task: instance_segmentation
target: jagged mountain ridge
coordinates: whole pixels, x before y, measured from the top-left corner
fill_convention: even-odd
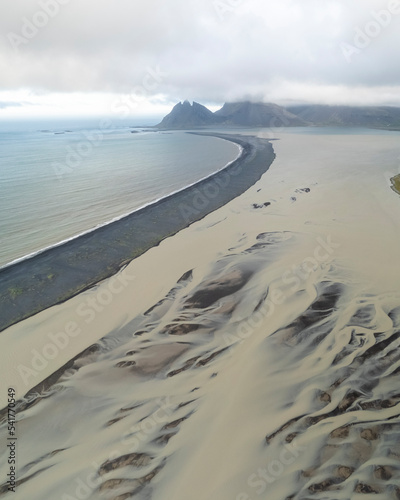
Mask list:
[[[400,129],[400,108],[385,106],[340,106],[318,105],[304,105],[292,106],[285,108],[272,103],[259,103],[250,101],[225,103],[222,108],[214,113],[204,106],[196,102],[191,104],[187,101],[176,104],[172,110],[156,127],[162,129],[176,129],[205,128],[213,126],[248,127],[263,127],[272,128],[302,126],[332,126],[365,127],[393,129]]]
[[[163,129],[180,129],[216,126],[267,127],[301,126],[308,125],[308,123],[289,112],[284,108],[275,104],[269,103],[254,103],[247,101],[243,102],[227,103],[219,110],[214,113],[195,101],[192,105],[187,101],[175,105],[172,110],[156,127]]]
[[[156,126],[159,128],[165,128],[180,129],[207,126],[221,123],[221,120],[217,117],[206,107],[196,102],[192,105],[186,100],[175,105],[170,113],[164,117],[162,121]]]

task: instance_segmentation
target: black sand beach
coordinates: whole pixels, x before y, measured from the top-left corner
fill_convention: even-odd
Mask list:
[[[223,170],[200,182],[162,200],[112,223],[31,258],[8,267],[0,271],[0,330],[56,304],[64,301],[104,279],[110,277],[129,262],[160,242],[225,204],[245,191],[259,179],[268,169],[275,157],[271,143],[267,140],[253,137],[212,133],[203,133],[238,143],[243,149],[241,156]]]

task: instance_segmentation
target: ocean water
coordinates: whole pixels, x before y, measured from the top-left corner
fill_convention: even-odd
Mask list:
[[[125,127],[113,128],[112,123],[58,123],[0,124],[0,231],[2,242],[0,250],[0,267],[109,222],[194,183],[220,169],[237,157],[240,148],[233,143],[212,137],[202,137],[182,132],[158,132],[149,128]]]

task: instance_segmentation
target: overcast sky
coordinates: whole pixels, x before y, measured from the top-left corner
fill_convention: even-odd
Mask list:
[[[303,102],[400,105],[400,0],[58,0],[3,0],[0,9],[0,117],[43,115],[94,114],[144,115],[151,113],[164,114],[176,102],[184,99],[195,100],[215,109],[225,101],[249,99],[284,104]]]

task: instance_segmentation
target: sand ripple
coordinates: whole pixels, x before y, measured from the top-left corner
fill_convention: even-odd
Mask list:
[[[194,498],[228,499],[232,498],[309,499],[346,499],[373,494],[375,499],[400,499],[400,294],[362,294],[347,275],[331,265],[314,271],[296,288],[281,278],[305,235],[287,232],[265,233],[232,249],[208,268],[188,270],[164,298],[137,318],[92,346],[19,403],[20,461],[19,492],[32,500],[52,498],[82,498],[116,500],[132,498],[187,498],[187,484],[193,484]],[[207,473],[214,473],[213,487],[202,482]],[[270,301],[278,289],[286,300]],[[194,476],[208,493],[199,494]],[[290,458],[284,458],[284,450],[292,450]],[[226,447],[217,445],[226,438]],[[7,491],[3,483],[1,495]]]

